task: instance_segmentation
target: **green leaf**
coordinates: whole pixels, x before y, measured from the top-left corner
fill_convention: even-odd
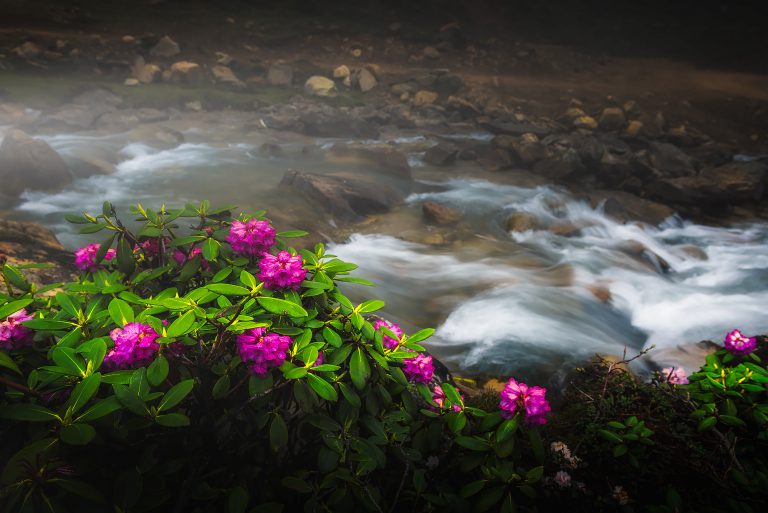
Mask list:
[[[118,298],[114,298],[109,302],[108,310],[111,318],[117,325],[122,327],[134,321],[134,313],[132,307],[124,300]]]
[[[191,331],[196,318],[194,310],[190,310],[185,313],[174,321],[168,328],[166,337],[175,338],[181,337]]]
[[[274,416],[270,426],[269,435],[271,448],[275,451],[288,444],[288,431],[287,426],[281,415],[277,412]]]
[[[431,328],[427,328],[419,331],[406,338],[408,342],[419,342],[424,340],[430,337],[434,334],[435,330]]]
[[[323,379],[313,374],[308,374],[307,378],[310,386],[319,396],[328,401],[337,401],[338,397],[337,393],[333,386]]]
[[[59,416],[54,412],[40,405],[34,404],[23,403],[8,405],[0,408],[0,418],[15,420],[35,422],[47,422],[55,420],[61,420]]]
[[[305,480],[292,476],[286,476],[281,480],[281,484],[285,487],[293,490],[299,493],[303,494],[307,494],[312,493],[313,489]]]
[[[75,423],[67,426],[63,426],[59,434],[62,441],[71,445],[86,445],[95,437],[96,431],[90,424]]]
[[[221,244],[216,240],[212,238],[207,238],[202,246],[202,253],[204,258],[209,261],[215,261],[218,256],[219,250]]]
[[[481,490],[483,489],[487,482],[486,480],[480,480],[469,483],[460,489],[459,494],[462,498],[467,498],[477,494]]]
[[[624,455],[628,452],[628,447],[627,445],[622,443],[617,445],[613,447],[612,452],[613,456],[616,457],[620,457]]]
[[[74,349],[67,347],[58,346],[53,349],[51,354],[54,362],[58,365],[68,370],[71,374],[75,375],[86,376],[86,365],[84,359],[76,353]]]
[[[205,286],[205,288],[211,291],[219,294],[226,295],[244,296],[250,294],[249,290],[241,286],[223,283],[213,283]]]
[[[27,282],[23,275],[14,267],[8,264],[7,264],[2,267],[2,271],[4,278],[14,286],[19,289],[24,291],[28,291],[31,289],[31,285]]]
[[[117,259],[118,269],[127,276],[129,276],[134,272],[136,265],[131,245],[128,242],[125,237],[120,237],[117,247]]]
[[[340,335],[333,330],[326,326],[323,329],[322,333],[324,338],[328,344],[334,347],[341,347],[342,343],[342,339]]]
[[[453,385],[447,382],[445,382],[440,385],[443,391],[446,398],[454,405],[463,405],[463,401]]]
[[[114,396],[110,396],[95,403],[82,413],[79,417],[74,420],[77,422],[87,422],[92,421],[110,414],[120,409],[121,405],[120,401]]]
[[[22,322],[23,325],[34,330],[38,330],[59,331],[72,329],[73,325],[71,322],[48,319],[35,319]]]
[[[487,442],[483,440],[476,437],[464,436],[460,436],[455,439],[457,444],[467,449],[474,451],[488,451],[490,447]]]
[[[355,408],[361,408],[361,401],[358,395],[355,390],[344,383],[340,381],[338,384],[343,396],[346,401]]]
[[[0,366],[8,369],[20,375],[22,375],[21,371],[13,359],[4,351],[0,351]]]
[[[717,422],[717,418],[713,416],[704,418],[700,422],[697,428],[699,432],[704,431],[714,427]]]
[[[175,406],[181,402],[192,390],[194,385],[194,379],[187,379],[175,385],[167,392],[165,394],[158,406],[158,412]]]
[[[33,299],[29,298],[28,299],[24,299],[13,301],[4,305],[0,307],[0,322],[4,321],[8,316],[15,313],[24,308],[33,302]]]
[[[307,368],[303,367],[294,367],[287,370],[284,374],[285,379],[299,379],[305,377],[308,373]]]
[[[65,214],[64,218],[67,221],[74,224],[88,224],[91,222],[82,216],[73,214]]]
[[[147,367],[147,379],[152,386],[159,386],[166,378],[169,371],[169,365],[167,360],[164,356],[160,355]]]
[[[72,392],[68,402],[69,407],[73,414],[76,413],[85,406],[90,399],[97,393],[101,382],[101,373],[95,373],[85,378],[79,383],[77,384]]]
[[[373,287],[377,285],[374,283],[366,279],[354,277],[340,277],[335,279],[338,281],[356,284]]]
[[[517,430],[519,421],[518,422],[519,417],[515,416],[514,418],[505,420],[498,428],[496,432],[496,442],[501,443],[510,438],[515,432]]]
[[[229,374],[224,374],[217,380],[213,387],[212,391],[212,395],[213,399],[219,399],[225,396],[230,390],[231,380]]]
[[[257,300],[262,307],[269,312],[281,315],[288,315],[292,317],[305,317],[309,315],[304,308],[292,302],[281,299],[269,297],[258,297]]]
[[[598,432],[603,438],[614,443],[623,443],[623,438],[618,435],[614,432],[603,429],[599,429]]]
[[[732,426],[746,427],[746,423],[741,419],[735,416],[731,415],[720,415],[719,420],[725,424]]]
[[[106,228],[106,225],[101,223],[96,223],[98,224],[93,224],[85,226],[79,230],[80,235],[81,234],[90,234],[98,232]]]
[[[277,237],[287,238],[305,237],[309,233],[301,230],[289,230],[291,231],[286,231],[277,233]]]
[[[239,278],[242,284],[252,289],[255,289],[257,285],[257,282],[255,278],[251,273],[246,270],[242,270]]]
[[[364,388],[367,380],[370,376],[371,372],[370,365],[367,358],[361,348],[358,347],[353,353],[350,362],[350,372],[353,383],[356,388],[360,389]]]
[[[228,496],[228,513],[245,513],[249,500],[249,496],[247,490],[239,485],[231,489]]]
[[[190,419],[186,415],[179,413],[171,413],[169,414],[158,415],[155,419],[156,422],[161,425],[167,427],[182,427],[190,425]]]
[[[248,384],[248,390],[249,396],[255,396],[264,393],[272,387],[274,383],[271,374],[268,374],[266,377],[262,378],[255,376],[250,376]]]
[[[368,313],[376,311],[381,309],[385,306],[385,302],[380,300],[368,300],[359,305],[357,311],[361,313]]]

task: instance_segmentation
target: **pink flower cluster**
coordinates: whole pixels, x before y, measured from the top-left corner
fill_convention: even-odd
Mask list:
[[[275,237],[276,233],[267,220],[261,221],[254,219],[250,219],[247,221],[233,221],[230,227],[230,231],[226,238],[235,254],[252,257],[253,256],[258,256],[268,251],[275,243]]]
[[[75,265],[81,270],[93,272],[101,268],[101,267],[96,261],[96,256],[100,248],[100,244],[91,244],[87,246],[79,249],[75,253]],[[105,255],[104,260],[108,261],[115,257],[116,253],[114,249],[110,248]]]
[[[18,349],[32,342],[33,335],[33,331],[20,323],[25,321],[32,320],[33,316],[28,314],[24,308],[6,317],[8,318],[0,323],[0,348],[8,350]]]
[[[248,366],[250,372],[258,376],[264,376],[272,369],[279,367],[286,359],[288,350],[293,342],[292,338],[274,333],[267,333],[265,328],[253,328],[237,336],[236,340],[239,356]]]
[[[399,338],[403,337],[403,331],[396,323],[390,323],[381,319],[379,319],[373,322],[373,329],[379,330],[382,328],[386,328]],[[395,349],[399,344],[399,340],[384,334],[382,339],[383,345],[386,349]]]
[[[661,381],[664,382],[675,385],[684,385],[689,383],[688,377],[684,369],[676,367],[668,367],[661,370]]]
[[[146,258],[152,258],[157,256],[160,254],[161,250],[160,238],[156,237],[152,237],[145,240],[134,246],[134,252],[142,252]],[[165,239],[166,244],[171,241],[169,239]]]
[[[509,419],[513,417],[519,408],[524,410],[526,421],[529,425],[544,425],[547,421],[546,416],[551,408],[545,396],[547,389],[536,386],[530,387],[524,383],[516,381],[514,378],[510,378],[503,389],[500,394],[501,397],[500,406],[502,416]]]
[[[737,328],[727,334],[724,341],[724,347],[736,355],[745,355],[753,352],[757,346],[757,341],[756,337],[745,337]]]
[[[445,394],[440,385],[436,385],[433,390],[432,401],[436,403],[440,409],[443,409],[446,398]],[[451,410],[455,412],[461,411],[461,405],[455,404],[451,404]],[[454,387],[458,393],[459,389]],[[461,395],[462,400],[465,398]]]
[[[108,351],[104,359],[104,367],[110,370],[137,368],[152,362],[160,347],[156,340],[159,336],[149,325],[140,323],[128,323],[122,328],[115,328],[110,332],[110,336],[115,343],[115,347]]]
[[[180,267],[184,265],[189,259],[193,258],[197,255],[202,254],[202,249],[197,247],[190,250],[189,257],[183,252],[178,250],[173,253],[173,258]],[[209,262],[202,258],[201,265],[202,269],[207,270],[210,268]]]
[[[403,370],[409,380],[418,383],[428,384],[431,381],[434,373],[434,369],[432,359],[429,355],[420,354],[413,358],[404,359],[403,362],[404,363]]]
[[[259,262],[259,267],[260,271],[258,277],[264,284],[265,288],[270,289],[286,288],[299,289],[301,282],[305,280],[307,272],[303,267],[303,263],[301,257],[297,255],[293,257],[288,251],[281,251],[276,256],[265,252]]]

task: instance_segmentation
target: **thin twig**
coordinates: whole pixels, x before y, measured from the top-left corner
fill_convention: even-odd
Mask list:
[[[22,392],[27,395],[33,396],[34,397],[41,398],[42,394],[23,385],[17,383],[1,376],[0,377],[0,383],[4,384],[10,388],[12,388]]]

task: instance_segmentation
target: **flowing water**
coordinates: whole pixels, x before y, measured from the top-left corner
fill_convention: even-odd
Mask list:
[[[375,290],[351,285],[347,291],[356,298],[375,296],[387,301],[383,315],[410,331],[432,325],[438,330],[427,346],[451,367],[466,372],[485,372],[531,378],[550,384],[559,382],[570,368],[597,352],[611,355],[632,354],[653,344],[657,348],[639,366],[640,371],[658,365],[681,365],[689,371],[697,367],[703,354],[692,344],[706,338],[718,341],[735,326],[752,335],[767,331],[763,307],[768,301],[768,225],[706,227],[673,216],[656,227],[640,223],[620,223],[552,185],[507,185],[484,180],[465,163],[450,172],[425,166],[419,158],[429,141],[420,135],[396,134],[388,139],[408,152],[417,183],[403,207],[358,228],[358,233],[330,245],[333,253],[360,266],[356,274],[377,282]],[[215,205],[236,204],[244,211],[265,208],[293,227],[330,231],[334,224],[326,215],[274,189],[288,168],[324,173],[367,174],[367,169],[325,160],[322,149],[334,141],[255,132],[244,134],[224,121],[214,130],[183,128],[186,142],[173,148],[135,140],[128,134],[63,134],[43,137],[74,166],[84,153],[115,161],[116,173],[79,179],[59,193],[25,192],[19,204],[1,209],[14,218],[35,220],[50,226],[69,249],[87,241],[61,218],[66,212],[99,212],[105,198],[121,209],[138,199],[146,206],[176,205],[208,198]],[[453,232],[430,229],[421,219],[421,203],[429,198],[464,211],[464,219]],[[506,219],[513,211],[530,215],[538,228],[523,232],[507,232]],[[258,146],[276,137],[285,152],[283,158],[260,157]],[[483,140],[488,134],[469,134],[459,136]],[[422,244],[435,236],[441,244]]]

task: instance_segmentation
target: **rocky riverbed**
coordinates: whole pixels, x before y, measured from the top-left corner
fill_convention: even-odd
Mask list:
[[[25,221],[45,224],[69,250],[82,243],[61,219],[64,213],[98,209],[105,198],[122,207],[132,202],[176,204],[208,198],[219,204],[235,203],[243,209],[267,208],[278,227],[305,229],[333,245],[339,255],[361,264],[361,272],[382,284],[374,293],[388,300],[388,315],[410,328],[432,324],[440,328],[432,349],[458,369],[475,371],[557,374],[596,351],[616,354],[656,343],[658,364],[695,364],[706,349],[694,344],[735,327],[765,331],[760,321],[768,264],[759,257],[768,240],[765,182],[768,166],[766,77],[760,74],[698,68],[684,60],[605,58],[569,47],[488,34],[448,16],[412,19],[391,13],[363,28],[347,17],[309,16],[220,7],[214,13],[189,6],[183,26],[167,20],[177,6],[169,2],[143,6],[150,18],[106,16],[103,10],[60,11],[50,3],[50,14],[0,32],[0,210],[2,247],[11,259],[67,261],[54,236]]]

